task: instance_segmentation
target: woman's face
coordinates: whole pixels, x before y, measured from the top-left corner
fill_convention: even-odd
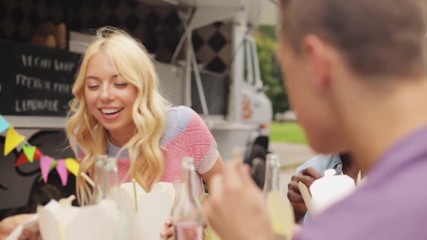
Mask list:
[[[111,58],[107,54],[100,52],[91,57],[88,63],[85,79],[84,90],[84,96],[86,100],[86,104],[89,111],[110,134],[114,139],[114,136],[132,136],[135,128],[132,118],[132,108],[137,96],[137,88],[124,79],[123,78],[118,71]]]

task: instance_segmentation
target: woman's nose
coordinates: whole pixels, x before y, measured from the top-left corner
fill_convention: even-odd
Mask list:
[[[106,101],[112,100],[114,97],[114,96],[108,84],[107,84],[102,87],[100,99]]]

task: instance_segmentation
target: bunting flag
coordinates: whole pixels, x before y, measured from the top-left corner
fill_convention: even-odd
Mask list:
[[[80,165],[78,161],[72,158],[67,158],[66,160],[65,158],[65,163],[67,168],[72,174],[76,176],[78,175],[79,167]]]
[[[47,183],[48,177],[50,170],[51,167],[54,162],[54,159],[50,157],[46,156],[42,156],[40,160],[40,166],[43,179],[45,183]]]
[[[15,167],[18,167],[24,164],[29,163],[29,159],[28,161],[26,154],[25,153],[21,153],[21,154],[15,164]]]
[[[62,185],[65,186],[68,181],[68,172],[70,172],[77,177],[79,170],[80,164],[77,160],[73,158],[61,159],[57,160],[51,157],[45,155],[35,146],[30,145],[29,143],[25,141],[25,136],[19,134],[11,124],[3,118],[3,117],[0,113],[0,133],[8,130],[6,134],[5,144],[4,151],[4,155],[7,156],[11,151],[20,146],[22,150],[16,162],[15,163],[15,167],[19,167],[23,165],[23,164],[32,163],[36,160],[39,160],[40,167],[42,176],[45,183],[48,181],[48,175],[52,169],[56,169],[60,177]]]
[[[4,156],[6,156],[14,149],[23,142],[25,141],[25,137],[16,132],[16,130],[12,127],[11,126],[7,132],[5,145],[4,152]]]
[[[28,161],[32,163],[34,159],[34,156],[36,151],[36,147],[34,146],[30,146],[26,144],[23,145],[23,150],[28,160]]]
[[[19,167],[24,164],[29,163],[31,162],[29,160],[26,153],[24,152],[22,152],[17,160],[15,164],[15,167]],[[42,155],[41,151],[37,148],[36,147],[35,152],[33,158],[33,160],[40,160],[40,159]]]
[[[63,186],[66,186],[68,178],[68,173],[66,165],[66,162],[63,160],[59,160],[57,163],[56,169],[59,175]]]
[[[33,160],[40,160],[40,159],[42,155],[41,151],[37,148],[36,149],[36,150],[34,154]]]
[[[10,126],[9,122],[8,122],[3,118],[4,117],[0,115],[0,133],[3,132],[9,128]]]

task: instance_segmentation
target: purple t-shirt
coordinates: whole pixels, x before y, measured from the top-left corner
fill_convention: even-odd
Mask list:
[[[402,140],[383,155],[369,174],[366,183],[353,194],[326,210],[306,224],[296,236],[296,240],[407,240],[427,239],[427,189],[424,185],[427,181],[427,128],[422,128]]]

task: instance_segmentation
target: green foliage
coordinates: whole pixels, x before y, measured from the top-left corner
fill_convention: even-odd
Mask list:
[[[271,142],[287,142],[289,143],[308,144],[307,141],[305,134],[302,128],[298,123],[294,122],[273,122],[271,129],[270,138]]]
[[[277,39],[277,27],[274,25],[260,25],[259,27],[258,25],[258,30],[264,37],[269,38],[274,40]]]
[[[276,26],[271,26],[263,25],[258,27],[258,30],[256,36],[256,42],[258,51],[260,67],[260,72],[262,80],[266,90],[266,94],[272,102],[273,108],[273,113],[283,112],[289,109],[289,105],[287,95],[283,85],[282,76],[279,63],[276,56],[278,48],[277,36],[276,31]]]

